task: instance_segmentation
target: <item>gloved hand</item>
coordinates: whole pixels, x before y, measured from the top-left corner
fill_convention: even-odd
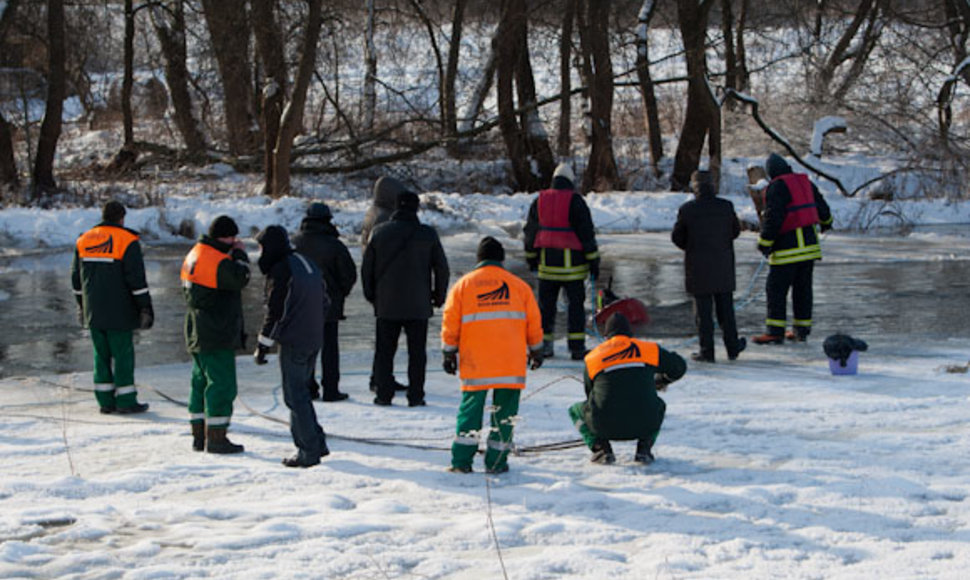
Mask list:
[[[596,258],[589,262],[589,271],[591,278],[595,280],[599,278],[599,273],[600,259]]]
[[[269,352],[269,347],[258,343],[256,350],[254,353],[254,360],[257,365],[264,365],[268,363],[266,356]]]
[[[763,255],[766,258],[770,256],[773,250],[772,246],[766,246],[759,244],[758,243],[757,248]]]
[[[529,271],[534,272],[538,270],[539,263],[538,258],[530,258],[526,260],[528,267]]]
[[[457,352],[443,352],[443,360],[442,367],[444,371],[448,374],[452,375],[456,374],[458,369]]]
[[[544,356],[541,348],[534,350],[530,350],[528,355],[529,367],[531,370],[535,370],[539,369],[542,365],[544,361]]]
[[[442,307],[445,301],[443,298],[433,297],[432,299],[432,303],[435,308],[439,308]]]
[[[654,377],[655,381],[656,391],[665,391],[668,385],[675,381],[672,381],[666,374],[662,373],[655,373]]]
[[[830,223],[826,223],[828,224],[820,224],[820,229],[822,233],[826,232],[831,229],[832,229],[832,224]]]
[[[141,310],[139,314],[139,329],[144,330],[152,328],[154,320],[153,309],[150,307]]]

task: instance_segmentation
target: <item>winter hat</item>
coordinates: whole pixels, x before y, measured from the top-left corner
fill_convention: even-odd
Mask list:
[[[493,237],[487,236],[481,240],[478,246],[476,257],[478,261],[494,261],[503,262],[505,257],[504,249],[501,243]]]
[[[571,189],[574,187],[575,179],[574,174],[569,165],[565,163],[560,163],[555,169],[553,174],[552,185],[552,189]]]
[[[614,313],[608,319],[605,326],[605,336],[608,337],[619,335],[630,337],[632,336],[632,329],[629,320],[622,313]]]
[[[278,225],[270,225],[257,234],[255,239],[261,247],[261,254],[258,260],[258,264],[261,271],[265,274],[269,273],[273,265],[290,252],[290,244],[286,230],[282,227]]]
[[[123,204],[115,200],[110,200],[103,206],[102,215],[103,221],[111,223],[117,223],[121,221],[126,214],[126,210]]]
[[[699,196],[709,196],[715,194],[711,172],[704,170],[697,170],[692,173],[690,181],[690,186],[693,193]]]
[[[208,231],[208,236],[213,239],[229,237],[235,237],[239,232],[238,226],[234,220],[228,216],[224,215],[216,217],[211,224]]]
[[[328,220],[332,219],[332,214],[330,208],[325,203],[319,202],[311,203],[306,212],[306,217],[315,219]]]
[[[417,194],[406,190],[399,193],[397,197],[397,208],[399,209],[417,212],[420,205],[420,200]]]
[[[767,159],[765,168],[769,178],[773,179],[781,175],[792,173],[791,167],[783,157],[775,153],[771,153]]]

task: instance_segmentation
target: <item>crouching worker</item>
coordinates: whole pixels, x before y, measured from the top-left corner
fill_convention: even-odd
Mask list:
[[[606,341],[595,348],[585,358],[584,382],[587,399],[570,407],[569,414],[584,440],[593,452],[591,459],[594,463],[609,464],[616,462],[609,440],[638,440],[634,461],[645,464],[653,462],[652,448],[664,420],[666,404],[657,394],[657,390],[682,377],[686,371],[686,363],[680,355],[664,349],[655,343],[633,338],[630,324],[626,317],[618,313],[611,316],[606,324]]]
[[[284,401],[290,412],[290,431],[298,451],[297,455],[281,460],[284,466],[304,468],[320,464],[320,458],[329,454],[324,433],[318,422],[307,385],[312,375],[316,359],[322,345],[323,337],[321,330],[326,312],[330,303],[320,270],[307,258],[292,250],[286,231],[278,225],[270,225],[256,236],[261,249],[258,265],[265,278],[265,315],[254,356],[257,365],[267,364],[266,355],[276,342],[280,343],[279,356]]]
[[[503,268],[504,247],[492,237],[486,237],[479,243],[476,268],[458,280],[449,293],[444,308],[441,333],[444,371],[450,375],[460,371],[462,398],[458,413],[456,434],[452,449],[451,472],[470,473],[478,446],[486,397],[489,390],[493,391],[491,417],[485,456],[485,468],[488,473],[508,472],[507,457],[512,445],[513,421],[518,411],[520,393],[525,387],[527,362],[534,371],[542,365],[542,320],[538,305],[528,284]]]

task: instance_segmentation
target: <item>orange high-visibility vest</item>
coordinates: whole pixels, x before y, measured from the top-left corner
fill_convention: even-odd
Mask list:
[[[137,235],[119,226],[99,225],[81,235],[76,242],[78,257],[84,262],[104,262],[121,261],[130,245],[139,239]]]
[[[493,388],[524,389],[528,350],[541,348],[543,336],[540,313],[531,288],[518,277],[498,265],[485,265],[474,270],[460,279],[450,290],[443,312],[441,337],[443,351],[458,352],[462,391],[479,391]]]
[[[190,284],[194,284],[213,289],[218,289],[218,268],[221,262],[230,258],[229,254],[224,253],[209,245],[198,242],[190,251],[183,262],[181,270],[181,279],[186,287]]]
[[[659,367],[659,347],[657,343],[641,340],[618,334],[599,345],[586,355],[585,362],[588,375],[592,381],[599,373],[628,368],[647,366]]]

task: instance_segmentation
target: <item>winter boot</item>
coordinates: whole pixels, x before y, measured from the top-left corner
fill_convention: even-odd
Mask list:
[[[698,362],[715,363],[714,351],[701,350],[701,351],[693,353],[690,356],[691,360]]]
[[[203,422],[193,422],[191,425],[193,441],[192,446],[193,451],[200,452],[205,451],[205,426]]]
[[[554,358],[554,346],[552,341],[543,341],[542,351],[544,358]]]
[[[311,400],[319,400],[321,395],[320,386],[312,376],[308,381],[307,386]]]
[[[592,448],[592,454],[590,461],[594,463],[609,465],[615,463],[615,457],[609,441],[600,439],[595,442]]]
[[[796,329],[798,330],[788,330],[785,334],[785,338],[790,341],[803,342],[807,342],[808,331],[801,328]]]
[[[759,335],[752,338],[752,340],[755,344],[764,345],[773,345],[782,344],[784,341],[784,335],[778,334],[764,333],[766,334]]]
[[[138,414],[146,412],[149,408],[149,404],[145,403],[139,403],[137,402],[132,405],[127,407],[118,407],[115,412],[118,414]]]
[[[639,440],[637,446],[634,458],[634,462],[645,464],[643,465],[648,465],[655,461],[655,458],[652,453],[652,445],[646,440]]]
[[[206,429],[206,452],[214,454],[231,454],[242,453],[245,446],[233,443],[227,438],[227,430],[223,428],[218,429],[210,427]]]
[[[739,354],[746,349],[747,343],[746,339],[743,337],[739,337],[733,350],[728,350],[728,359],[733,361],[737,359]]]

